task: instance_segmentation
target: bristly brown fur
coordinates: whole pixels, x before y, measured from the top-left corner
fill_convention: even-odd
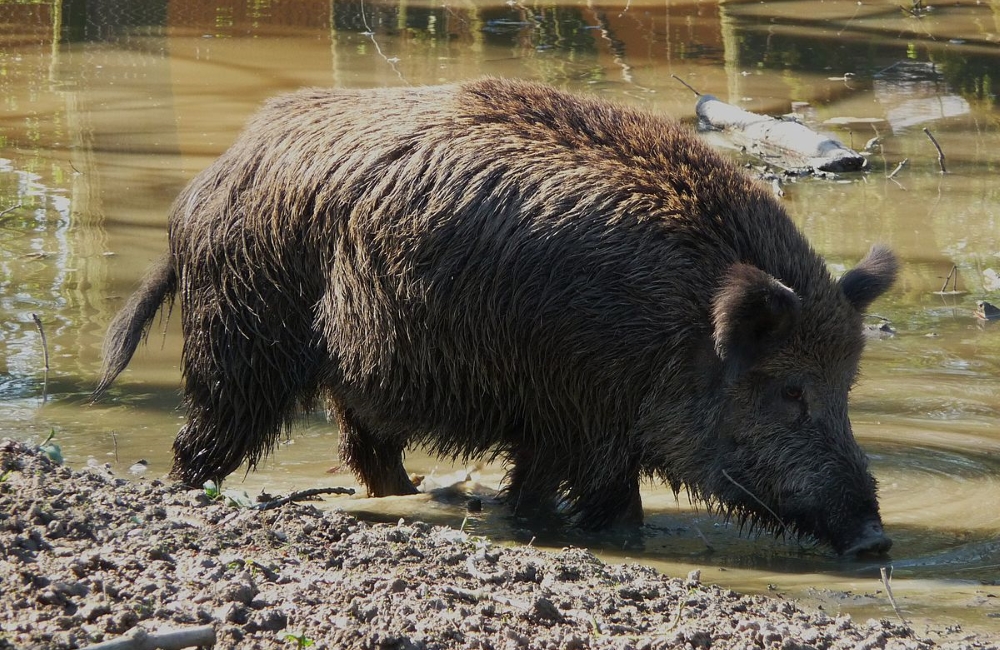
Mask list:
[[[506,490],[517,512],[533,512],[563,499],[582,525],[594,528],[641,521],[639,476],[656,474],[736,513],[761,510],[721,475],[724,470],[797,527],[847,548],[861,523],[878,520],[874,483],[847,421],[846,397],[861,351],[860,311],[890,285],[895,268],[892,255],[879,253],[841,288],[771,194],[679,125],[648,113],[526,82],[486,79],[451,86],[359,91],[310,89],[272,100],[251,122],[232,147],[185,188],[170,214],[170,257],[113,326],[103,389],[126,364],[155,303],[176,287],[182,306],[184,390],[189,419],[175,441],[174,475],[192,485],[225,477],[246,460],[252,466],[270,449],[302,403],[321,397],[341,427],[341,455],[374,495],[412,492],[402,462],[403,449],[414,443],[451,457],[502,456],[512,464]],[[769,308],[764,319],[754,300]]]

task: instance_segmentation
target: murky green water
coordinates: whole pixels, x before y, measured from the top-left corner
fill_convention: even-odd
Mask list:
[[[149,460],[151,476],[166,472],[172,438],[183,420],[178,398],[180,337],[176,321],[152,335],[106,401],[92,407],[86,400],[99,372],[99,347],[108,321],[146,268],[166,248],[165,217],[170,202],[187,180],[228,146],[246,118],[264,98],[305,85],[370,86],[435,83],[491,74],[539,79],[567,89],[600,95],[692,120],[695,97],[670,76],[746,108],[774,114],[795,111],[811,125],[827,127],[855,149],[879,135],[868,174],[787,184],[784,199],[815,245],[835,267],[852,265],[874,240],[890,243],[904,261],[902,280],[876,310],[896,328],[897,336],[869,344],[862,381],[853,394],[854,430],[873,458],[887,531],[893,536],[893,590],[907,617],[1000,633],[1000,327],[975,318],[976,300],[1000,301],[1000,116],[996,108],[1000,53],[1000,2],[958,2],[912,17],[892,3],[793,1],[778,3],[686,2],[550,3],[212,2],[11,3],[0,2],[0,435],[42,438],[53,430],[70,463],[110,462],[124,472],[138,458]],[[592,545],[609,559],[634,558],[675,574],[699,567],[705,579],[756,592],[770,589],[855,616],[894,616],[871,563],[835,561],[823,551],[769,538],[747,538],[657,486],[643,490],[648,519],[641,542],[548,535],[535,543]],[[270,461],[242,485],[251,492],[347,483],[351,478],[326,472],[336,464],[336,432],[319,417],[310,415]],[[418,498],[352,502],[349,507],[381,517],[416,516],[460,525],[465,507]],[[518,542],[530,539],[491,504],[467,524],[477,531]],[[413,452],[407,465],[446,481],[453,468]],[[470,468],[484,493],[500,481],[502,468]],[[959,295],[938,294],[952,266],[957,265]],[[942,175],[927,127],[942,145],[949,174]],[[43,348],[34,313],[46,333],[50,367],[45,387]]]

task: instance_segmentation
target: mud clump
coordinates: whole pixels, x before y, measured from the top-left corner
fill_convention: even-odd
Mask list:
[[[150,632],[194,626],[214,625],[219,649],[291,648],[312,641],[312,648],[754,648],[942,648],[891,621],[855,623],[849,617],[802,611],[792,602],[761,596],[747,596],[699,582],[696,575],[677,580],[640,565],[607,565],[586,550],[570,548],[555,553],[527,547],[503,547],[452,529],[420,523],[369,524],[340,513],[323,512],[310,505],[292,504],[266,511],[233,508],[175,484],[127,481],[101,468],[76,471],[56,464],[35,448],[10,440],[0,441],[0,648],[79,648],[134,633],[137,626]],[[948,644],[950,648],[998,647],[981,638]]]

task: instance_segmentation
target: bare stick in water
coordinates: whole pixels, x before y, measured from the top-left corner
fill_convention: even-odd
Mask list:
[[[294,492],[286,496],[255,505],[252,509],[259,510],[267,510],[279,507],[288,503],[305,499],[324,494],[352,495],[356,492],[353,488],[333,487],[328,488],[317,488]]]
[[[715,549],[697,525],[695,523],[694,529],[699,537],[703,542],[710,553],[714,553]]]
[[[895,169],[888,175],[887,179],[893,179],[903,168],[908,162],[908,157],[899,162]]]
[[[701,94],[690,85],[678,76],[675,74],[670,75],[690,90],[697,96],[701,97]]]
[[[778,515],[766,504],[755,495],[748,489],[736,481],[724,470],[722,470],[722,474],[731,482],[736,486],[742,490],[770,513],[781,526],[782,532],[788,529],[788,527]]]
[[[953,265],[948,275],[946,276],[945,281],[939,293],[945,293],[947,290],[949,282],[950,282],[954,276],[954,291],[957,291],[957,279],[958,281],[957,265]]]
[[[880,567],[881,580],[886,592],[888,599],[896,614],[904,625],[909,625],[901,613],[898,607],[893,594],[890,583],[890,574],[887,573],[887,568],[883,566],[884,567]]]
[[[22,207],[22,204],[18,204],[0,211],[0,220],[8,214]]]
[[[939,144],[928,128],[924,127],[923,131],[931,141],[936,149],[938,154],[938,160],[941,172],[942,173],[947,173],[945,162],[945,156]]]
[[[47,341],[42,322],[40,318],[33,312],[31,316],[39,332],[43,350],[44,365],[43,386],[42,401],[44,404],[47,400],[47,386],[49,370],[49,354],[47,346]]]

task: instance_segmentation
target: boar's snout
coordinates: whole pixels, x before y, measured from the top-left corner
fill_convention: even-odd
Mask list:
[[[892,540],[884,532],[881,522],[873,519],[868,521],[862,526],[860,534],[853,540],[839,553],[844,556],[879,555],[887,553],[892,545]]]

